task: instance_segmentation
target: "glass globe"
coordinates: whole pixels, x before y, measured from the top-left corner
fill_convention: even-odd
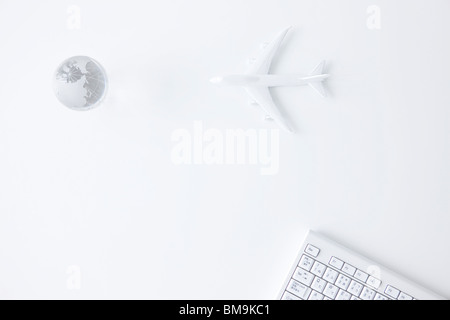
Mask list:
[[[92,109],[100,104],[106,94],[107,88],[107,76],[102,66],[92,58],[84,56],[77,56],[68,59],[61,63],[54,74],[53,83],[54,92],[59,101],[66,106],[71,109],[83,111]]]

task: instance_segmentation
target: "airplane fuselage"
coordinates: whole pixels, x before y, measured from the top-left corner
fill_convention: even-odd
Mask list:
[[[220,85],[233,86],[240,86],[247,87],[251,86],[274,87],[282,87],[301,86],[316,82],[321,82],[330,76],[326,74],[321,74],[319,75],[308,76],[294,75],[231,75],[223,77],[218,77],[211,79],[212,82]]]

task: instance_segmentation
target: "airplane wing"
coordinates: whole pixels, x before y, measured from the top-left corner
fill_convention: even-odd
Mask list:
[[[247,74],[268,74],[269,72],[272,61],[276,53],[280,47],[284,39],[291,28],[290,27],[279,34],[274,41],[264,48],[262,53],[260,55],[254,62],[247,71]]]
[[[267,114],[269,116],[281,127],[289,132],[295,132],[288,123],[275,104],[271,95],[269,88],[265,87],[256,86],[254,87],[246,87],[246,90],[251,97]]]
[[[293,129],[289,125],[273,101],[269,88],[265,87],[256,86],[254,87],[246,87],[246,90],[251,97],[276,123],[289,132],[293,132]],[[260,55],[248,69],[246,74],[253,75],[257,75],[268,74],[274,57],[281,45],[284,39],[291,28],[288,28],[280,33],[275,40],[265,47],[263,51]]]

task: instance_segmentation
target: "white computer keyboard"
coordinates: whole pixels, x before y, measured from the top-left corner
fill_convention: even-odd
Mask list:
[[[302,247],[299,255],[279,295],[279,299],[284,300],[443,300],[444,298],[427,290],[358,254],[314,232],[310,232],[307,237]]]

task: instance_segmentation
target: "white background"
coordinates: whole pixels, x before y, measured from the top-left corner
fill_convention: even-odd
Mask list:
[[[450,260],[450,175],[449,106],[450,47],[448,42],[450,2],[446,0],[347,1],[266,0],[42,1],[0,0],[0,298],[24,298],[275,299],[309,228],[319,231],[443,295],[450,298],[450,280],[447,270]],[[216,74],[244,72],[247,59],[258,53],[260,42],[269,41],[287,26],[295,26],[273,64],[272,73],[308,73],[322,59],[328,60],[330,98],[324,100],[308,88],[285,88],[272,91],[275,99],[297,128],[296,135],[280,132],[280,167],[278,175],[262,177],[258,166],[176,166],[171,162],[172,132],[183,127],[192,131],[196,119],[208,129],[273,129],[277,125],[263,122],[261,110],[247,106],[247,95],[239,89],[213,87],[207,80]],[[54,70],[64,59],[76,55],[88,55],[100,62],[108,72],[111,87],[103,105],[91,112],[76,112],[61,106],[52,93],[51,81]],[[381,30],[367,29],[368,7],[375,4],[381,9]],[[68,8],[75,3],[81,10],[80,29],[68,29]],[[81,290],[70,290],[71,265],[81,271]]]

